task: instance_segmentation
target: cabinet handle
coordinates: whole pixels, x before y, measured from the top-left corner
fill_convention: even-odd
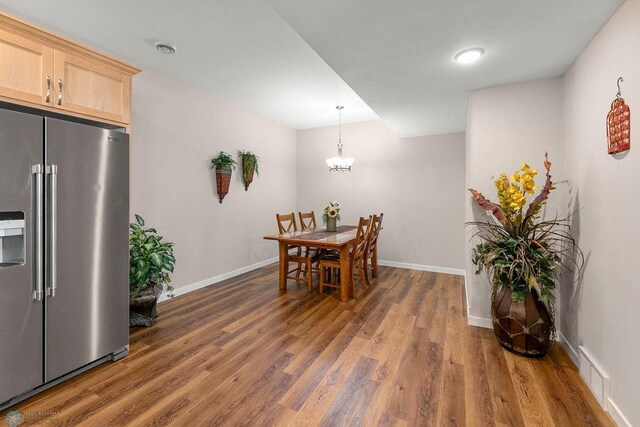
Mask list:
[[[51,88],[51,80],[50,76],[46,76],[47,88],[45,103],[49,103],[50,102]]]
[[[61,79],[58,79],[59,90],[59,94],[57,102],[58,105],[62,105],[63,89],[63,83]]]

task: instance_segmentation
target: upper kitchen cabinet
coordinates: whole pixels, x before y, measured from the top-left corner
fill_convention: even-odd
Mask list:
[[[53,92],[53,49],[30,39],[19,35],[0,30],[0,96],[14,100],[23,101],[35,104],[52,106]]]
[[[130,110],[131,76],[124,72],[80,56],[55,50],[54,54],[55,102],[56,108],[123,123],[129,123]]]
[[[15,103],[84,118],[117,124],[129,125],[130,121],[131,87],[131,78],[140,71],[139,69],[10,16],[0,13],[0,101]]]

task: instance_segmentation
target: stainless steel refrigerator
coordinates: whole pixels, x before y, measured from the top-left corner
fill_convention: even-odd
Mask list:
[[[128,302],[129,142],[127,133],[23,112],[0,109],[0,410],[102,362],[121,358],[128,352]]]

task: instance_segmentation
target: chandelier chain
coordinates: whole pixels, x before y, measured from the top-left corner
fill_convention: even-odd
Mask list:
[[[339,106],[335,108],[337,108],[339,113],[339,136],[338,143],[337,148],[338,146],[338,151],[340,158],[342,155],[342,151],[343,145],[341,135],[341,114],[343,107],[341,106]]]

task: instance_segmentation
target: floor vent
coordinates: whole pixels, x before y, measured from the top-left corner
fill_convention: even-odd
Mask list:
[[[580,346],[579,349],[579,370],[580,374],[598,401],[605,410],[608,410],[609,385],[609,378],[599,366],[591,355],[584,347]]]

